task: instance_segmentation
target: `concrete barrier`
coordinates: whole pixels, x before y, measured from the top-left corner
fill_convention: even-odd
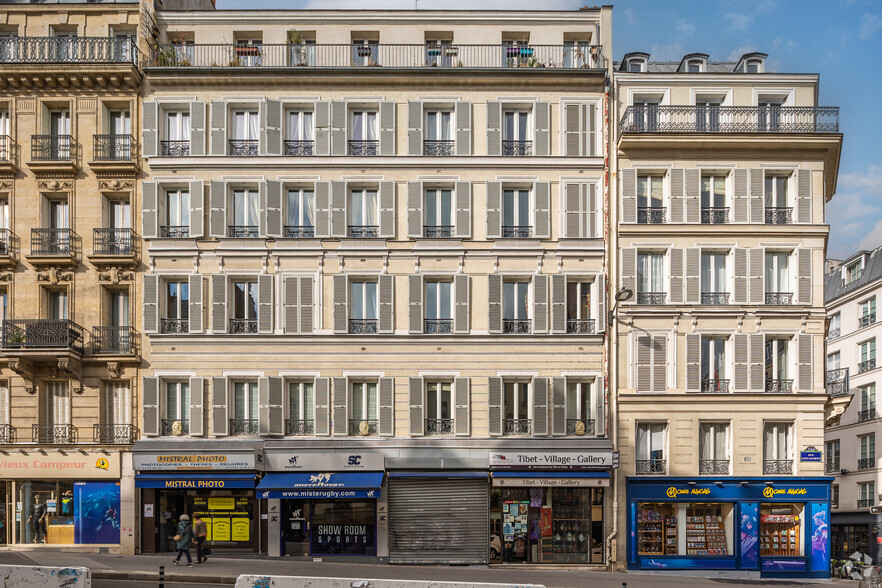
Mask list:
[[[80,567],[16,566],[12,565],[0,565],[0,585],[18,588],[36,587],[43,588],[91,588],[91,572],[88,568]]]
[[[474,588],[478,587],[487,588],[546,588],[542,585],[531,584],[455,582],[356,578],[327,578],[253,575],[239,575],[235,584],[235,588]]]

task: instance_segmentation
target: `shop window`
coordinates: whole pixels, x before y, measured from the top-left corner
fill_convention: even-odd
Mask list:
[[[21,544],[118,544],[120,540],[120,487],[118,482],[87,482],[57,481],[35,482],[26,481],[17,483],[18,493],[16,505],[16,518],[19,522],[17,541]]]
[[[711,503],[693,506],[689,503],[639,503],[637,527],[638,554],[643,555],[727,556],[733,553],[732,532],[734,505],[730,503]]]
[[[178,514],[166,520],[165,524],[168,528],[166,541],[172,541],[176,532],[177,518],[180,514],[188,513],[192,515],[198,514],[206,524],[208,533],[206,541],[211,541],[214,546],[250,547],[252,539],[252,514],[254,510],[253,499],[247,495],[247,491],[232,490],[222,494],[216,491],[196,491],[194,496],[192,490],[187,497],[171,495],[173,507],[160,514]],[[172,508],[178,509],[181,501],[183,508],[178,512]],[[185,498],[184,502],[179,500]]]
[[[869,539],[869,526],[865,524],[863,525],[834,525],[832,528],[832,557],[839,559],[844,559],[848,558],[855,552],[868,553],[870,544]]]
[[[804,555],[803,539],[805,530],[803,512],[804,504],[762,504],[760,511],[760,553],[761,557],[776,556],[800,556]]]
[[[341,555],[376,555],[376,501],[357,501],[336,500],[325,502],[312,502],[311,507],[310,542],[311,554],[320,556]]]

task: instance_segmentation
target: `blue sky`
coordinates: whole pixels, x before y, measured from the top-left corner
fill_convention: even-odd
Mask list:
[[[840,130],[845,134],[837,192],[826,213],[831,227],[828,256],[842,258],[860,248],[867,249],[882,245],[882,0],[682,0],[675,2],[644,0],[613,2],[614,55],[617,60],[627,51],[651,52],[653,58],[675,60],[690,52],[707,52],[713,61],[735,59],[748,50],[769,53],[768,70],[780,72],[813,72],[821,74],[820,105],[840,107]],[[420,9],[574,9],[589,3],[584,0],[253,0],[217,0],[218,8],[384,8],[413,9],[416,1]]]

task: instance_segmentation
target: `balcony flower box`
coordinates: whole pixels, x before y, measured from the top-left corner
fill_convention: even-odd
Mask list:
[[[239,56],[260,56],[260,48],[256,46],[236,46],[236,54]]]

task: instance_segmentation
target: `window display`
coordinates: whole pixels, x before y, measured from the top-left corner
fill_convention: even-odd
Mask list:
[[[207,527],[208,534],[207,538],[215,547],[239,549],[250,549],[254,540],[253,522],[254,518],[254,497],[246,490],[188,490],[186,491],[163,491],[158,493],[158,511],[155,516],[160,526],[158,550],[173,553],[176,549],[173,538],[177,533],[178,518],[182,514],[187,514],[191,517],[198,513]]]
[[[638,554],[646,555],[728,556],[732,554],[732,519],[733,505],[726,503],[712,503],[697,505],[686,503],[639,503],[637,515],[637,536]]]
[[[312,555],[376,555],[376,500],[356,501],[335,500],[326,502],[312,501],[311,506],[310,544]]]
[[[802,533],[803,520],[802,515],[803,505],[795,504],[762,504],[760,512],[760,528],[761,556],[803,556]]]
[[[18,482],[18,499],[16,503],[16,517],[18,524],[18,543],[55,544],[112,544],[120,542],[120,487],[118,482]]]
[[[645,503],[640,505],[638,516],[638,552],[643,555],[676,555],[678,551],[676,504],[659,504]]]
[[[705,507],[691,507],[687,509],[686,526],[687,555],[728,555],[727,540],[720,505],[709,505]]]

